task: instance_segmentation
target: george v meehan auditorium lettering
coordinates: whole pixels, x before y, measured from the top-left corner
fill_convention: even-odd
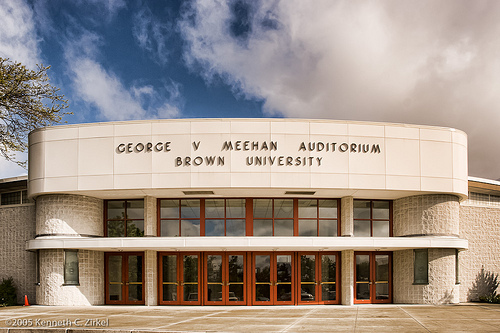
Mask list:
[[[46,305],[271,305],[393,303],[439,304],[472,301],[492,291],[489,282],[500,270],[500,182],[467,176],[467,134],[455,129],[404,124],[317,120],[273,119],[179,119],[85,124],[49,127],[33,131],[29,137],[29,176],[0,180],[0,210],[1,278],[13,277],[21,304],[27,294],[31,303]]]

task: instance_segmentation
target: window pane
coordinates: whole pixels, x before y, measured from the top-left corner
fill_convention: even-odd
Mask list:
[[[224,220],[206,220],[205,223],[205,235],[208,236],[224,236]]]
[[[389,237],[390,233],[389,231],[390,227],[389,221],[373,221],[373,237]]]
[[[63,251],[65,255],[64,270],[64,284],[79,285],[79,276],[78,255],[78,251],[68,250]]]
[[[179,201],[177,200],[161,200],[160,214],[161,218],[179,218]]]
[[[22,201],[20,202],[24,203],[28,203],[29,201],[27,194],[27,191],[25,190],[23,191],[22,192]]]
[[[253,235],[256,236],[272,236],[272,220],[268,219],[264,219],[266,220],[254,220],[253,223]]]
[[[299,236],[317,236],[317,220],[299,220]]]
[[[337,220],[319,220],[319,236],[325,237],[329,237],[330,236],[334,237],[338,236],[337,231],[338,231],[337,226]]]
[[[5,193],[1,194],[1,205],[6,205],[21,204],[21,192],[17,191],[18,192]]]
[[[369,237],[371,236],[370,227],[370,221],[354,221],[354,236],[357,237]]]
[[[414,250],[414,283],[421,284],[428,284],[428,249],[423,249],[421,250]]]
[[[214,218],[223,219],[224,217],[224,199],[206,199],[205,202],[205,214],[206,218]]]
[[[358,200],[353,201],[354,219],[370,219],[370,201]]]
[[[144,201],[142,200],[135,200],[133,201],[128,201],[127,204],[128,205],[127,210],[127,219],[144,219]]]
[[[234,220],[226,220],[226,236],[245,236],[246,234],[246,221],[243,219],[236,219]]]
[[[164,237],[178,237],[179,235],[179,221],[177,220],[162,220],[161,223],[161,236]]]
[[[107,236],[110,237],[125,237],[124,222],[125,221],[107,221]]]
[[[319,200],[319,217],[322,218],[337,218],[337,200]]]
[[[254,199],[253,202],[253,210],[254,218],[272,218],[272,200],[270,199]]]
[[[108,201],[107,204],[107,218],[110,219],[125,219],[125,209],[124,207],[125,201]]]
[[[183,237],[200,236],[200,221],[198,220],[182,220],[181,223],[181,236]]]
[[[144,235],[144,220],[131,220],[133,221],[128,220],[127,223],[127,237],[143,237]]]
[[[277,218],[293,218],[293,199],[275,199],[274,202],[274,217]]]
[[[200,200],[181,200],[181,218],[199,218],[200,216]]]
[[[373,219],[389,219],[389,209],[390,205],[389,201],[373,201]]]
[[[227,199],[226,202],[226,218],[246,218],[245,200],[246,199]]]
[[[299,198],[298,203],[298,212],[299,218],[317,218],[317,200],[300,200]]]
[[[293,236],[293,220],[274,220],[274,236]]]

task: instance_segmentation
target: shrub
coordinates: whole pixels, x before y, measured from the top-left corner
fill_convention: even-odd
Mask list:
[[[10,277],[6,279],[2,279],[2,281],[0,284],[0,305],[3,306],[12,306],[17,304],[17,301],[16,288],[12,277]]]
[[[497,293],[493,293],[486,296],[483,296],[479,297],[480,302],[491,303],[496,303],[500,304],[500,295],[495,294]]]

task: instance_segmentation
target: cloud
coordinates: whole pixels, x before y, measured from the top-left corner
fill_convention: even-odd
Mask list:
[[[167,62],[169,51],[166,46],[167,40],[170,35],[171,25],[161,21],[155,17],[147,5],[143,5],[133,17],[133,25],[132,30],[134,38],[140,47],[150,53],[154,61],[161,65],[165,65]]]
[[[24,1],[8,0],[0,1],[0,16],[2,19],[0,26],[0,56],[8,58],[22,63],[29,68],[36,68],[36,64],[40,63],[39,54],[40,52],[38,46],[34,20],[32,10]]]
[[[500,154],[493,154],[500,139],[500,132],[497,128],[500,120],[500,38],[500,1],[379,1],[375,2],[318,0],[311,4],[300,0],[274,1],[210,1],[196,0],[185,11],[179,27],[186,44],[184,57],[188,66],[196,70],[209,82],[214,77],[220,77],[237,93],[249,99],[264,100],[264,110],[269,116],[282,115],[289,117],[326,118],[414,123],[455,127],[466,131],[469,136],[470,174],[494,179],[499,177]]]
[[[99,55],[99,48],[102,43],[101,39],[97,34],[87,31],[82,31],[80,35],[69,37],[65,47],[65,56],[68,68],[74,88],[74,97],[80,99],[96,108],[98,112],[97,118],[108,121],[117,120],[128,120],[167,117],[180,117],[180,107],[184,104],[179,91],[179,85],[172,81],[161,89],[154,89],[151,85],[137,84],[128,87],[118,75],[106,68],[98,61]]]

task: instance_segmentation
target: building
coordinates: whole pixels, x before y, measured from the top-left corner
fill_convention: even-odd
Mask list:
[[[316,120],[270,119],[181,119],[100,123],[50,127],[31,132],[29,140],[29,178],[5,179],[0,184],[0,219],[2,252],[0,277],[13,276],[21,292],[42,305],[139,304],[152,305],[276,305],[385,303],[421,303],[432,304],[466,302],[492,290],[489,281],[500,272],[500,182],[467,177],[467,134],[455,129],[401,124]]]

